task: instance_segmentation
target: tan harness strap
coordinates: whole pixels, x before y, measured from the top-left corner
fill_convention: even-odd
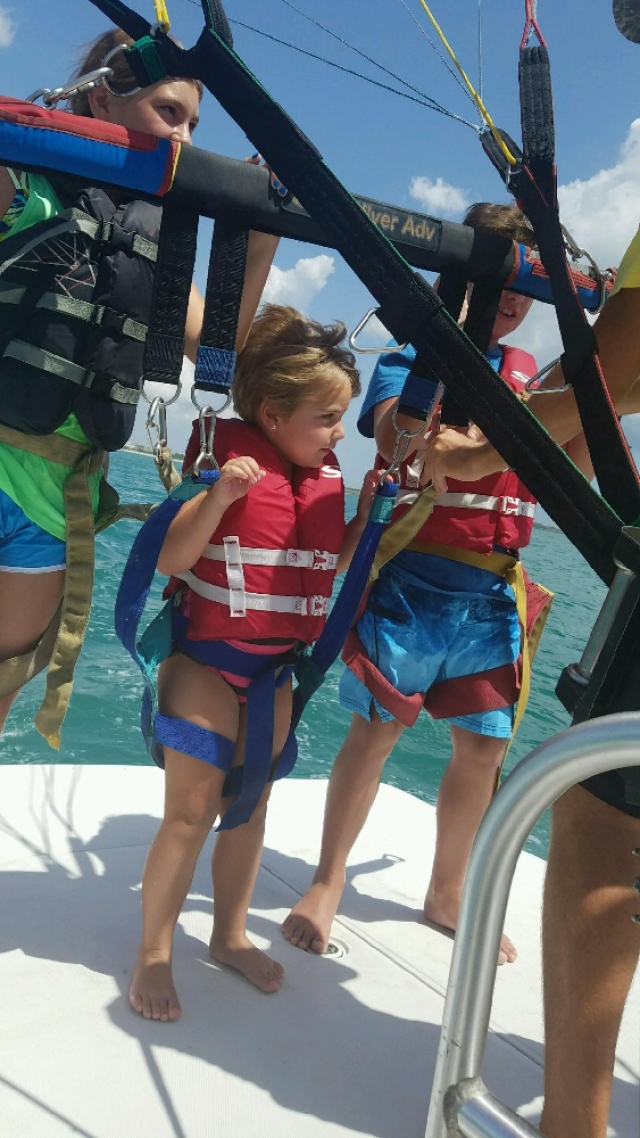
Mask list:
[[[403,550],[408,547],[430,516],[434,508],[436,496],[432,484],[428,484],[421,492],[408,511],[398,520],[390,524],[386,529],[380,541],[369,577],[369,585],[377,580],[380,570],[394,557]]]
[[[53,748],[60,749],[60,729],[67,709],[72,687],[74,668],[80,653],[90,613],[94,571],[94,524],[92,502],[88,478],[94,467],[99,468],[102,464],[102,454],[87,452],[64,483],[64,495],[67,543],[67,557],[64,594],[60,611],[60,621],[48,671],[45,697],[35,719],[35,726]]]
[[[167,445],[160,447],[160,455],[155,457],[155,462],[159,477],[167,493],[181,483],[182,479],[174,465],[172,451]]]
[[[0,423],[0,442],[16,449],[21,450],[59,464],[70,467],[75,467],[79,460],[85,456],[92,453],[90,447],[76,441],[55,434],[42,436],[25,434]],[[92,473],[102,465],[103,451],[92,452],[96,456],[97,462]]]
[[[59,608],[50,624],[38,643],[33,649],[21,655],[0,662],[0,698],[4,698],[17,692],[28,682],[46,668],[49,663],[57,636],[60,614]]]

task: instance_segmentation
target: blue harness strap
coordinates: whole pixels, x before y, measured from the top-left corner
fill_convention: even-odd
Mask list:
[[[222,641],[195,641],[188,638],[188,623],[171,598],[138,639],[139,624],[149,595],[157,561],[169,527],[185,501],[204,490],[219,478],[218,471],[202,471],[198,476],[185,479],[150,517],[137,535],[127,562],[116,600],[115,625],[118,637],[140,668],[145,682],[141,711],[141,728],[150,755],[160,767],[164,766],[163,746],[168,746],[219,768],[227,775],[222,795],[236,798],[226,812],[218,829],[231,829],[249,820],[268,782],[289,775],[297,759],[297,743],[292,729],[276,763],[272,763],[275,690],[285,684],[292,674],[292,667],[282,663],[289,655],[268,657],[242,651]],[[247,724],[244,765],[232,768],[235,741],[178,717],[164,715],[158,711],[155,687],[155,672],[159,664],[172,653],[174,644],[200,663],[251,678],[247,693]]]

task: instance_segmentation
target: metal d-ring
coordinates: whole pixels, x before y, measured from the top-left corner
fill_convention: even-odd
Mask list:
[[[137,94],[143,88],[139,85],[127,91],[117,91],[111,87],[106,77],[103,80],[104,85],[111,95],[118,98],[127,98]],[[130,45],[124,44],[118,44],[105,54],[101,62],[102,66],[106,68],[110,60],[114,58],[119,53],[126,51]],[[107,69],[113,74],[112,69]]]
[[[364,329],[372,317],[378,313],[379,308],[370,308],[350,335],[348,339],[348,345],[354,351],[360,354],[381,354],[389,351],[389,346],[363,348],[359,346],[356,342],[357,337]],[[407,347],[406,343],[398,344],[394,350],[401,351]]]
[[[572,388],[572,384],[566,384],[561,386],[541,388],[533,385],[539,385],[542,379],[561,361],[561,357],[557,357],[548,364],[533,376],[526,381],[524,389],[526,393],[539,395],[552,394],[563,392]]]
[[[218,409],[214,409],[207,405],[206,409],[206,413],[216,417],[222,414],[230,405],[232,401],[232,396],[230,391],[229,391],[222,406]],[[193,385],[191,391],[191,399],[192,403],[198,412],[201,413],[203,409],[197,401],[197,398],[195,385]]]
[[[175,393],[169,400],[162,400],[165,407],[171,406],[180,396],[182,389],[182,384],[179,379]],[[144,383],[140,394],[144,400],[149,404],[153,405],[157,397],[149,398],[144,391]],[[150,381],[154,383],[159,381]]]

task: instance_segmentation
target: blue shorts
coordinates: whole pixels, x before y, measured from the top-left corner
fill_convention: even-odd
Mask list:
[[[357,625],[357,633],[366,654],[392,686],[403,695],[425,694],[435,683],[460,677],[473,676],[516,662],[520,653],[521,635],[513,593],[502,580],[484,570],[474,570],[482,576],[470,582],[467,568],[438,558],[451,574],[451,585],[455,585],[458,569],[464,570],[466,584],[476,587],[462,591],[428,585],[393,562],[383,570],[369,597],[366,609]],[[449,718],[449,723],[478,734],[508,739],[512,733],[514,709],[513,705]],[[378,702],[355,674],[347,668],[340,681],[340,703],[347,709],[369,720],[374,707],[383,722],[395,717]]]
[[[40,573],[64,570],[66,563],[66,544],[47,532],[26,517],[24,512],[4,491],[0,490],[0,572],[27,573]]]

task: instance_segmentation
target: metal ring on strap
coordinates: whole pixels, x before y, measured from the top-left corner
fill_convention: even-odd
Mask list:
[[[161,400],[164,404],[165,407],[172,405],[180,396],[182,389],[182,384],[179,380],[175,394],[168,400]],[[144,400],[153,407],[153,406],[157,401],[158,397],[149,398],[144,391],[144,383],[140,394]],[[148,415],[151,416],[151,410]],[[159,382],[154,380],[153,382]]]
[[[101,80],[109,93],[118,98],[127,98],[137,94],[143,88],[139,85],[127,91],[118,91],[111,87],[106,76]],[[101,62],[103,68],[105,69],[111,59],[117,54],[126,51],[130,45],[126,44],[118,44],[105,54]],[[110,67],[109,71],[112,76],[113,72]]]
[[[197,398],[195,384],[191,390],[191,400],[193,405],[200,414],[205,413],[215,417],[223,413],[230,405],[232,401],[232,396],[230,390],[228,393],[222,406],[218,409],[214,409],[208,405],[204,408],[197,402]]]
[[[361,354],[380,354],[390,351],[389,346],[364,348],[359,346],[356,341],[357,337],[364,329],[372,317],[378,313],[379,308],[370,308],[350,335],[348,339],[348,345],[354,351]],[[392,350],[402,351],[407,347],[407,343],[399,344]]]

